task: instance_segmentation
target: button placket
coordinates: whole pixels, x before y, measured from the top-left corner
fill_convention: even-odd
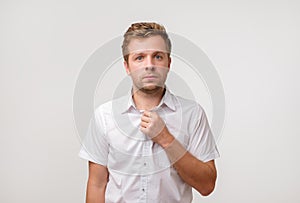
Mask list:
[[[141,189],[142,193],[141,196],[141,200],[145,201],[146,203],[147,197],[147,184],[148,180],[147,176],[141,176]]]
[[[151,153],[150,146],[151,148],[151,141],[145,141],[143,144],[142,154],[144,158],[142,164],[143,172],[147,172],[147,168],[149,163],[147,163],[147,158]],[[142,190],[141,200],[145,201],[146,203],[147,198],[147,194],[148,176],[144,174],[142,174],[141,177],[141,192]]]

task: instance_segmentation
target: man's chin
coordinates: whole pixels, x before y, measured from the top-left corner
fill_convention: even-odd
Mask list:
[[[142,92],[149,93],[155,92],[161,89],[162,87],[163,89],[163,87],[155,85],[148,85],[146,86],[145,86],[140,89]]]

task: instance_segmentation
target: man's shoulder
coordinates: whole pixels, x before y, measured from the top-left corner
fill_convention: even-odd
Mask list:
[[[192,99],[185,98],[177,95],[172,94],[173,100],[175,100],[177,104],[181,108],[184,110],[199,111],[203,111],[203,109],[201,105],[196,101]]]
[[[115,109],[124,108],[128,103],[128,96],[126,95],[116,98],[114,98],[99,105],[95,108],[95,112],[100,113],[111,113],[113,109]]]
[[[177,95],[173,95],[180,103],[190,106],[194,106],[198,105],[198,102],[194,100],[190,99]]]

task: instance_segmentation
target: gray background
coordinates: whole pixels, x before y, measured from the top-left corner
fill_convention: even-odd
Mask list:
[[[299,156],[300,150],[298,146],[300,133],[298,120],[300,99],[299,68],[300,3],[296,1],[172,1],[119,1],[61,1],[0,1],[0,136],[0,156],[1,160],[0,175],[0,202],[6,203],[27,202],[71,202],[76,203],[84,202],[84,196],[87,173],[87,163],[76,156],[80,148],[80,143],[73,120],[72,105],[73,91],[79,71],[90,55],[104,43],[124,32],[130,23],[143,20],[156,21],[165,25],[168,30],[186,37],[199,46],[209,57],[219,73],[224,85],[227,109],[225,126],[219,145],[221,157],[217,162],[219,174],[216,190],[209,198],[203,198],[196,194],[194,202],[258,203],[273,202],[299,202],[300,172]],[[210,102],[206,98],[204,105],[210,115]],[[126,73],[120,66],[120,74]]]

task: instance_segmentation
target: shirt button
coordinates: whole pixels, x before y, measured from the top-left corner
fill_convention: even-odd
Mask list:
[[[146,163],[144,163],[144,166],[146,166]]]
[[[145,190],[143,187],[142,191],[144,192]]]

